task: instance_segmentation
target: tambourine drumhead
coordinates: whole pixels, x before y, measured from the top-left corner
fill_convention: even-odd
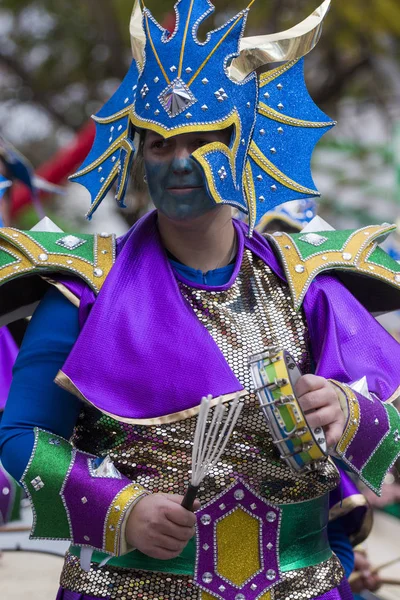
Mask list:
[[[282,459],[286,461],[294,471],[299,472],[316,468],[321,461],[325,459],[327,450],[325,437],[322,428],[312,430],[309,426],[294,393],[294,386],[301,373],[291,355],[285,351],[270,347],[265,352],[250,357],[249,364],[253,381],[262,410],[265,416],[275,443],[280,451]]]
[[[59,579],[63,564],[63,558],[58,556],[49,555],[44,553],[20,551],[7,551],[2,553],[0,560],[0,570],[1,576],[0,581],[1,597],[8,600],[19,600],[23,599],[36,600],[55,600],[59,585]]]

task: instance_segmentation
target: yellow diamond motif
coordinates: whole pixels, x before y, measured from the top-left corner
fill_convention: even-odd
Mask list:
[[[261,569],[261,563],[259,550],[260,523],[259,519],[251,515],[240,507],[235,510],[226,516],[221,518],[216,525],[217,563],[217,573],[237,586],[241,586],[252,577],[256,575]]]

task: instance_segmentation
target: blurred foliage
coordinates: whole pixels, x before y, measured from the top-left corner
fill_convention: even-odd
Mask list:
[[[46,111],[56,123],[76,130],[87,118],[112,92],[116,84],[124,75],[130,62],[129,23],[133,0],[38,0],[30,2],[23,0],[3,0],[0,12],[0,68],[5,74],[0,85],[0,102],[8,101],[10,108],[17,103],[36,103]],[[385,99],[390,93],[390,82],[381,72],[378,58],[386,56],[400,64],[400,5],[398,0],[354,0],[349,2],[334,0],[320,43],[308,61],[310,86],[315,99],[321,104],[333,106],[343,92],[378,97],[384,108]],[[250,12],[246,33],[250,35],[275,32],[291,26],[300,21],[316,8],[316,2],[307,0],[257,0]],[[205,30],[218,25],[245,5],[243,0],[215,0],[216,12],[201,28]],[[154,0],[148,4],[161,23],[174,10],[171,0]]]
[[[9,124],[10,116],[14,116],[13,127],[24,130],[24,121],[18,118],[27,108],[46,119],[46,128],[38,118],[36,130],[21,148],[36,166],[47,158],[107,100],[125,74],[131,61],[129,23],[133,0],[22,0],[2,0],[0,11],[0,129]],[[359,104],[373,103],[384,116],[383,122],[388,138],[395,118],[400,118],[399,106],[400,84],[400,0],[333,0],[319,44],[306,60],[307,80],[312,95],[321,108],[335,119],[340,101],[344,96],[356,98]],[[318,6],[318,0],[256,0],[250,11],[245,35],[266,34],[286,29],[303,20]],[[208,30],[221,24],[246,5],[245,0],[215,0],[216,11],[200,28],[200,38]],[[173,24],[173,0],[148,0],[147,4],[161,24]],[[332,175],[337,169],[335,190],[344,183],[345,177],[336,166],[331,166]],[[370,148],[366,145],[363,156],[355,156],[367,165]],[[35,118],[30,117],[29,128]]]

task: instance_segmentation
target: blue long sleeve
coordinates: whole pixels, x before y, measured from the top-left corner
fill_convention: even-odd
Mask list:
[[[2,462],[7,471],[17,480],[21,478],[32,452],[34,440],[33,428],[38,427],[51,431],[68,439],[71,435],[81,408],[81,402],[74,396],[58,387],[53,381],[58,371],[64,363],[79,333],[78,311],[56,288],[49,290],[32,317],[13,371],[13,380],[0,428],[0,453]]]
[[[354,552],[348,536],[345,529],[344,522],[339,518],[328,523],[328,535],[330,546],[339,559],[345,571],[346,578],[348,578],[354,569]]]

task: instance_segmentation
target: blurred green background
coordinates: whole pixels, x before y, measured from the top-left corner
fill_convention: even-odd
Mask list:
[[[397,220],[400,204],[400,2],[396,0],[333,0],[319,44],[306,59],[307,80],[311,94],[320,107],[339,122],[338,126],[321,141],[314,155],[313,170],[316,183],[322,193],[321,214],[337,227]],[[31,2],[24,0],[2,0],[0,11],[0,131],[37,166],[73,140],[77,132],[111,95],[126,72],[130,62],[129,20],[134,0],[39,0]],[[251,10],[245,35],[265,34],[283,30],[301,21],[318,6],[318,2],[305,0],[257,0]],[[82,217],[89,205],[89,195],[75,184],[70,186],[68,196],[50,201],[47,211],[65,227],[86,227]],[[122,218],[111,198],[106,209],[101,206],[99,220],[106,219],[121,230],[143,211],[143,199],[131,198],[130,208]],[[215,0],[216,12],[202,27],[201,32],[218,26],[247,4],[242,0]],[[147,5],[162,24],[171,23],[174,2],[167,0],[149,0]],[[34,218],[21,212],[16,216],[20,224]]]

